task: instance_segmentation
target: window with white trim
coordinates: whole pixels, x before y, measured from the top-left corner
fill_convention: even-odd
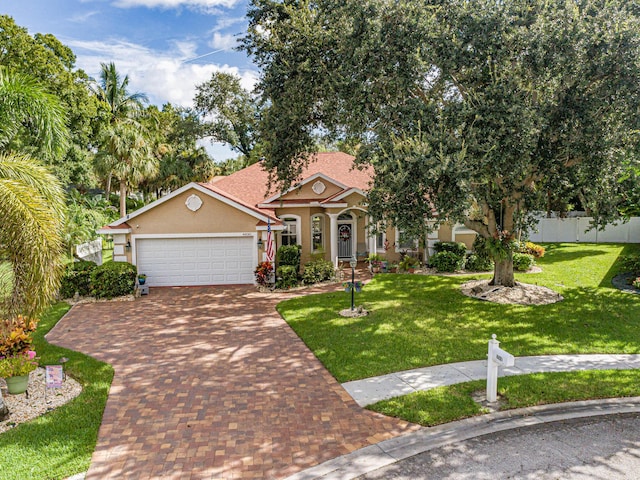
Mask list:
[[[380,232],[376,234],[376,249],[377,251],[386,250],[385,245],[386,239],[386,235],[384,232]]]
[[[281,219],[284,225],[284,228],[281,233],[281,245],[294,245],[298,244],[298,232],[299,228],[298,226],[299,222],[298,218],[292,217],[283,217]]]
[[[311,217],[311,228],[312,250],[314,252],[319,250],[324,249],[324,224],[325,222],[324,215],[318,214]]]
[[[404,234],[403,230],[396,230],[396,251],[411,251],[418,250],[418,239],[414,239]]]

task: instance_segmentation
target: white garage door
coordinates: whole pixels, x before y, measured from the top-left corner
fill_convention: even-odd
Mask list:
[[[138,239],[136,245],[138,271],[147,275],[147,283],[151,286],[178,286],[240,284],[251,284],[254,280],[254,244],[253,237],[217,237],[213,238],[182,238]]]

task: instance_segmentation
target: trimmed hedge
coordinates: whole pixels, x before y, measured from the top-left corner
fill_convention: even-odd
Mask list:
[[[278,266],[284,266],[286,265],[295,267],[296,272],[299,272],[300,268],[300,255],[301,245],[284,245],[277,249],[276,257]]]
[[[291,265],[282,265],[277,268],[276,288],[281,289],[288,289],[294,287],[298,285],[297,270],[295,266]]]
[[[137,270],[135,266],[129,263],[123,262],[108,262],[95,268],[91,274],[92,295],[98,298],[111,298],[131,294],[134,292],[137,275]]]
[[[91,295],[91,273],[97,268],[97,264],[90,261],[81,260],[67,265],[62,278],[59,294],[61,298],[73,298],[76,292],[81,296],[87,296]]]
[[[533,255],[514,252],[513,255],[513,265],[515,270],[523,272],[528,270],[530,268],[535,264],[535,260]]]
[[[469,271],[479,272],[492,270],[494,267],[494,263],[490,258],[481,256],[476,253],[472,253],[467,256],[465,264],[465,269]]]
[[[451,251],[441,251],[441,252],[434,254],[431,258],[430,262],[431,266],[435,268],[439,272],[454,272],[463,268],[464,264],[464,255],[462,257]]]
[[[450,252],[455,254],[456,256],[464,258],[467,252],[467,248],[465,244],[461,242],[436,242],[433,247],[436,253],[446,252]]]
[[[302,276],[302,283],[309,285],[319,283],[325,281],[330,280],[334,277],[335,271],[333,263],[331,261],[323,260],[317,260],[305,264]]]

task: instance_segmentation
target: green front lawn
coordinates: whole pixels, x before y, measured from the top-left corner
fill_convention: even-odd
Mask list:
[[[283,302],[277,307],[284,318],[336,378],[341,382],[426,366],[485,358],[489,339],[494,332],[505,349],[516,356],[571,353],[640,353],[640,344],[637,340],[640,329],[640,296],[619,291],[611,286],[611,279],[617,272],[616,260],[620,255],[640,251],[639,245],[587,244],[548,244],[546,256],[538,261],[543,273],[516,275],[519,281],[546,286],[562,294],[566,300],[555,304],[543,306],[498,305],[469,298],[460,293],[459,285],[469,279],[489,277],[477,275],[451,277],[389,274],[377,275],[356,297],[356,304],[364,304],[371,314],[366,317],[351,319],[340,317],[337,312],[349,306],[349,294],[340,292],[301,297]]]
[[[113,374],[112,368],[106,364],[79,353],[54,346],[47,343],[44,336],[70,308],[65,302],[53,306],[41,320],[34,336],[34,346],[39,356],[41,365],[58,364],[61,357],[66,357],[70,360],[65,364],[65,371],[83,385],[83,392],[69,403],[45,415],[0,434],[0,479],[5,480],[42,479],[64,478],[88,469],[91,456],[95,448],[99,428]]]
[[[541,373],[500,378],[498,386],[502,410],[554,403],[604,398],[640,396],[640,370],[606,370],[598,371],[564,372]],[[481,406],[472,399],[472,393],[483,391],[487,381],[479,380],[415,393],[379,402],[368,407],[369,409],[425,426],[432,426],[485,413]]]

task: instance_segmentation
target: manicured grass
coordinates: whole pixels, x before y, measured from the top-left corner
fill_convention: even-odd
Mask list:
[[[301,297],[283,302],[277,307],[284,318],[336,378],[341,382],[425,366],[486,358],[487,340],[495,333],[505,349],[517,356],[572,353],[640,353],[637,333],[640,329],[640,296],[619,291],[611,286],[611,279],[617,272],[616,259],[621,255],[639,251],[638,245],[590,244],[547,244],[547,255],[538,261],[544,273],[516,275],[519,281],[547,286],[563,295],[565,300],[555,304],[543,306],[498,305],[469,298],[460,293],[460,284],[472,278],[490,278],[487,274],[455,277],[386,274],[377,276],[356,297],[356,304],[363,304],[372,313],[366,317],[351,319],[340,317],[337,312],[349,306],[350,296],[342,292]]]
[[[640,370],[605,370],[596,371],[545,373],[500,378],[498,391],[502,403],[501,410],[546,404],[602,398],[640,396]],[[367,408],[387,415],[397,417],[426,426],[432,426],[485,413],[482,407],[472,400],[471,394],[486,388],[486,381],[474,381],[446,387],[441,387],[428,391],[418,392],[373,404]]]
[[[22,424],[0,435],[0,479],[5,480],[44,479],[60,479],[88,470],[91,456],[95,448],[99,428],[113,374],[112,368],[108,365],[76,352],[54,346],[47,343],[44,336],[70,308],[67,303],[60,303],[53,306],[42,318],[34,337],[34,344],[39,356],[41,365],[58,364],[61,357],[66,357],[70,360],[65,364],[65,371],[83,385],[83,392],[69,403],[28,423]]]

